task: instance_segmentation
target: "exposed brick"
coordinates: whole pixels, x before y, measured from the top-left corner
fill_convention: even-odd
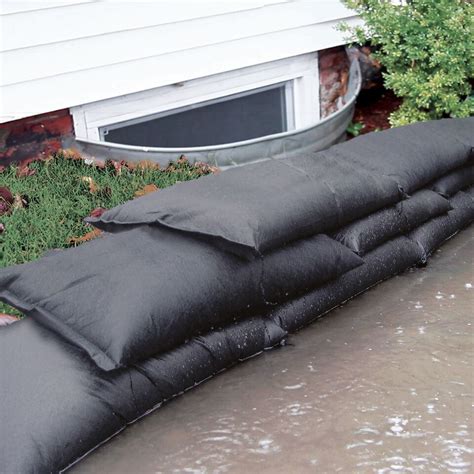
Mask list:
[[[28,162],[36,159],[45,158],[60,149],[64,139],[72,137],[74,134],[72,118],[68,109],[61,110],[0,124],[0,165],[5,165],[14,162]]]
[[[54,120],[44,122],[44,126],[46,133],[50,136],[58,136],[65,135],[73,133],[73,126],[71,117],[68,112],[68,116],[59,117]]]
[[[347,56],[344,47],[334,47],[336,48],[331,48],[319,51],[319,63],[320,69],[336,68],[340,68],[346,66],[347,62]]]
[[[319,51],[320,88],[321,116],[325,117],[337,110],[337,104],[340,103],[340,98],[345,95],[347,88],[347,84],[349,65],[349,61],[344,47],[337,47]]]
[[[320,73],[320,83],[322,87],[326,87],[327,88],[331,87],[334,82],[338,81],[340,75],[337,71],[329,69],[325,69],[327,70],[322,70]]]
[[[324,70],[337,66],[338,61],[339,57],[337,53],[330,53],[332,54],[327,54],[320,56],[319,64],[321,69]]]

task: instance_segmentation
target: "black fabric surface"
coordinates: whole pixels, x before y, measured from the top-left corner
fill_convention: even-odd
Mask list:
[[[282,246],[289,242],[334,228],[354,218],[398,201],[400,197],[397,183],[386,177],[374,177],[355,167],[322,153],[300,156],[294,160],[272,160],[229,170],[215,176],[207,176],[198,180],[179,184],[131,201],[107,211],[99,218],[88,218],[87,221],[100,228],[112,232],[124,225],[148,224],[155,223],[201,236],[238,255],[249,258]]]
[[[57,472],[123,428],[127,419],[134,419],[140,415],[145,407],[136,404],[131,389],[132,384],[137,391],[149,391],[154,388],[143,376],[129,372],[117,372],[111,381],[88,357],[41,326],[31,317],[3,328],[0,332],[0,356],[2,360],[0,386],[0,429],[2,436],[0,447],[0,472],[8,474],[44,473]]]
[[[373,134],[367,134],[350,141],[332,147],[328,151],[335,156],[376,175],[389,177],[397,182],[404,192],[410,194],[423,187],[430,182],[453,170],[470,162],[474,157],[474,117],[463,119],[448,119],[419,123],[408,126],[395,128]]]
[[[323,314],[381,281],[403,271],[419,262],[423,256],[419,247],[405,236],[401,236],[387,242],[371,252],[364,256],[364,265],[347,272],[336,280],[320,287],[313,291],[279,306],[270,313],[269,318],[289,332],[294,332]]]
[[[422,259],[425,263],[428,258],[443,242],[474,221],[474,204],[473,197],[468,193],[460,191],[449,200],[453,209],[445,215],[433,219],[409,233],[408,237],[417,244],[422,252]]]
[[[445,197],[449,197],[455,194],[459,191],[474,184],[474,165],[470,164],[459,168],[438,179],[431,185],[431,189]]]
[[[159,401],[166,400],[190,388],[239,361],[246,359],[278,344],[287,336],[287,332],[272,321],[262,317],[253,317],[246,320],[240,321],[226,327],[203,336],[199,336],[187,343],[173,350],[146,360],[133,367],[145,376],[159,389],[159,398],[155,394],[150,398],[146,393],[144,403],[154,405]]]
[[[121,430],[154,407],[237,362],[276,345],[285,337],[286,333],[270,321],[259,318],[253,318],[197,338],[162,356],[152,358],[137,366],[111,372],[103,372],[84,354],[36,323],[32,317],[2,328],[0,332],[0,355],[2,362],[0,384],[0,431],[2,435],[0,446],[0,472],[8,474],[48,473],[60,471]]]
[[[53,254],[34,262],[0,270],[0,298],[18,308],[85,350],[102,369],[109,370],[136,362],[174,347],[195,335],[238,318],[263,310],[267,305],[281,302],[315,287],[362,263],[361,259],[340,243],[322,234],[298,241],[253,261],[244,261],[233,255],[216,249],[187,235],[156,227],[145,226],[128,231],[103,237],[74,249]]]
[[[344,227],[334,233],[331,236],[358,254],[362,255],[393,237],[407,232],[432,218],[448,212],[451,208],[450,202],[431,190],[422,190],[417,192],[412,196],[394,206],[375,212]]]

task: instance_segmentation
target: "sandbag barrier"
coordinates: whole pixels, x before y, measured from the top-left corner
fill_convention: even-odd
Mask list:
[[[75,249],[50,253],[38,261],[0,270],[0,298],[30,316],[0,330],[1,373],[0,382],[0,472],[55,472],[64,470],[134,421],[160,406],[163,402],[191,388],[232,365],[282,343],[292,333],[361,292],[414,265],[423,263],[440,244],[474,220],[474,190],[472,174],[474,119],[451,119],[374,133],[317,153],[284,160],[259,163],[163,190],[108,211],[93,224],[112,233]]]

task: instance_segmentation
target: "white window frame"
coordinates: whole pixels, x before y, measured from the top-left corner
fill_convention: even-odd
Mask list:
[[[208,103],[224,101],[229,96],[235,97],[252,93],[257,89],[270,88],[284,83],[286,88],[287,130],[293,130],[313,125],[320,119],[318,54],[314,52],[206,77],[95,102],[71,108],[74,123],[76,138],[95,141],[103,141],[102,128],[118,128],[122,122],[130,123],[145,121],[146,117],[150,118],[169,114]]]
[[[108,131],[141,123],[188,111],[194,109],[239,98],[274,89],[284,86],[285,102],[285,131],[294,130],[294,106],[292,81],[286,81],[286,82],[274,84],[256,89],[249,90],[235,94],[223,96],[204,102],[200,102],[176,109],[175,108],[151,115],[143,116],[129,120],[125,122],[120,122],[112,124],[99,128],[100,141],[106,141],[104,137],[107,135]]]

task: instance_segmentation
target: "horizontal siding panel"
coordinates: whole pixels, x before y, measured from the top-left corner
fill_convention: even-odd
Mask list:
[[[53,8],[43,9],[2,16],[2,38],[1,51],[6,51],[93,36],[101,35],[114,32],[153,26],[245,10],[249,10],[262,7],[269,4],[280,3],[285,0],[257,0],[250,2],[239,1],[235,2],[220,1],[208,2],[139,2],[98,1],[90,3],[82,3]]]
[[[9,51],[2,54],[1,59],[4,70],[1,80],[4,85],[105,66],[160,55],[174,53],[187,49],[192,49],[295,28],[353,16],[353,12],[349,11],[338,2],[299,2],[273,5],[250,12],[246,11],[176,23],[126,31],[24,49],[20,51]]]
[[[85,70],[2,87],[0,91],[2,103],[1,121],[6,121],[43,112],[87,103],[206,76],[257,64],[277,60],[343,44],[344,40],[343,34],[335,29],[336,21],[329,21],[324,23],[282,31],[194,49],[189,49],[174,53]],[[352,17],[347,23],[354,25],[360,21]]]
[[[4,0],[3,0],[0,4],[0,16],[10,14],[21,13],[44,9],[53,8],[64,6],[71,6],[72,4],[85,3],[89,3],[95,0],[75,0],[53,1],[44,1],[40,0],[34,1]]]

